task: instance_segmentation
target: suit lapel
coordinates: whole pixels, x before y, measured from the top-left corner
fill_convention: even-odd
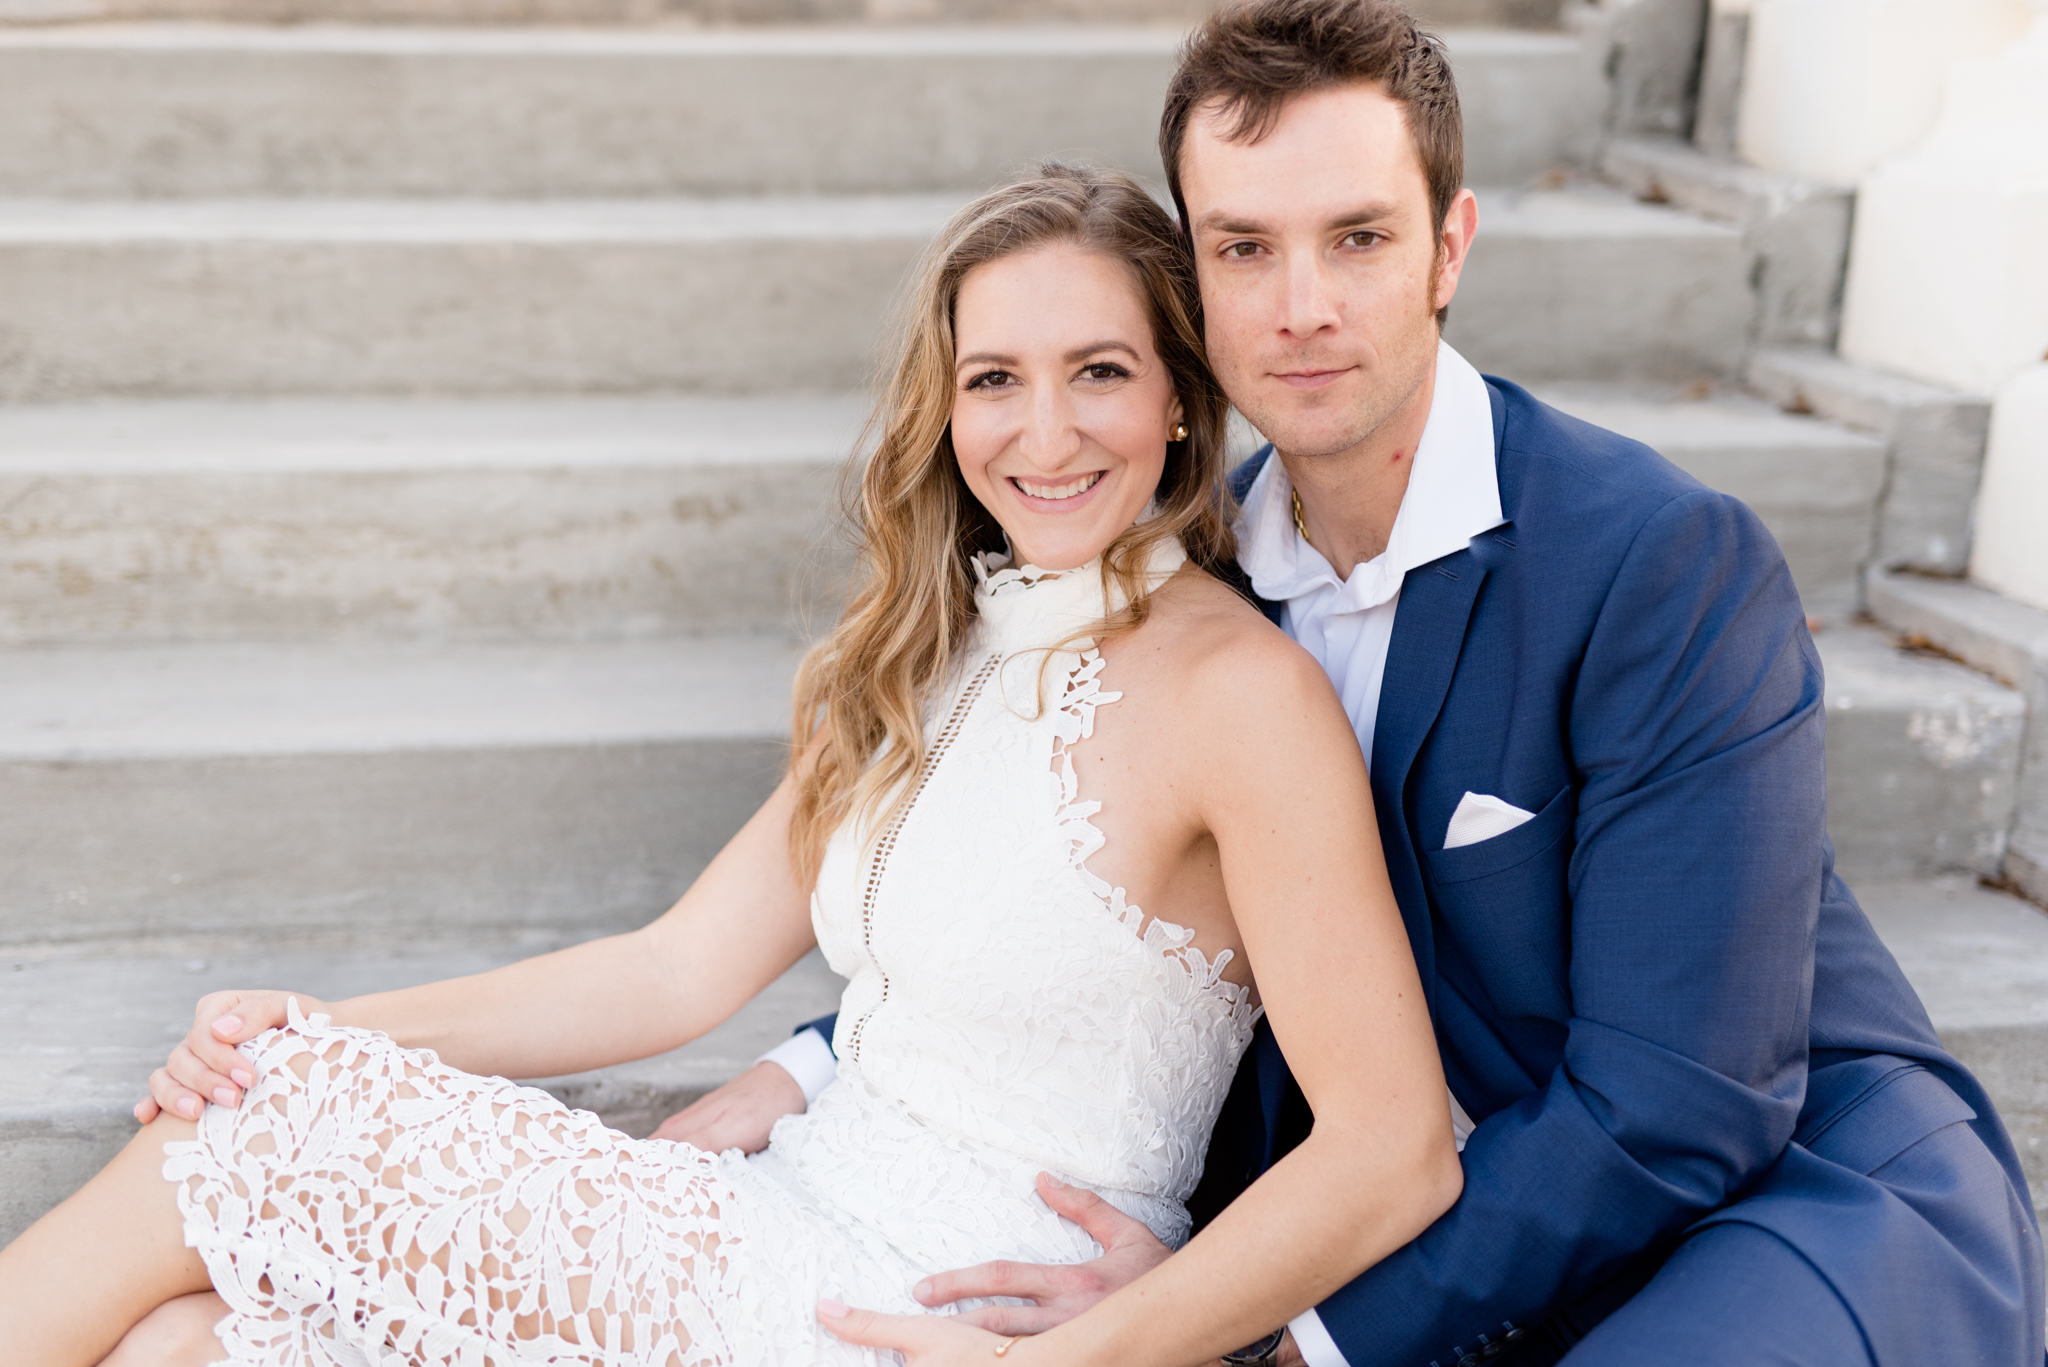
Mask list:
[[[1417,850],[1417,833],[1410,832],[1404,798],[1410,769],[1441,708],[1459,660],[1470,616],[1488,567],[1468,548],[1410,572],[1403,583],[1386,663],[1370,765],[1376,812],[1390,875],[1433,1011],[1435,977],[1430,912]]]

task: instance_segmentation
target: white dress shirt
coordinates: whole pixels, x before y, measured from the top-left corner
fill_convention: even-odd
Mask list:
[[[1409,481],[1384,552],[1341,576],[1293,527],[1291,482],[1279,458],[1269,458],[1247,493],[1237,524],[1240,563],[1260,597],[1283,604],[1281,627],[1316,658],[1330,676],[1369,764],[1383,679],[1401,586],[1408,571],[1465,548],[1471,539],[1502,524],[1491,401],[1481,375],[1447,344],[1440,342],[1431,411],[1411,463]],[[806,1029],[762,1057],[785,1067],[812,1101],[836,1075],[836,1062],[823,1035]],[[1307,1367],[1350,1367],[1313,1308],[1289,1323]],[[1454,1131],[1460,1147],[1473,1124],[1452,1097]]]

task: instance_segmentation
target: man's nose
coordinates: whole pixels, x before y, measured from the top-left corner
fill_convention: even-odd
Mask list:
[[[1340,322],[1335,293],[1331,286],[1324,264],[1316,252],[1294,252],[1287,257],[1280,324],[1283,331],[1299,339],[1306,339],[1327,328],[1335,328]]]

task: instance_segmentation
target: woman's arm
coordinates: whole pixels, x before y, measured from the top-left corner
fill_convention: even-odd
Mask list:
[[[580,1071],[668,1051],[711,1030],[798,960],[815,943],[805,894],[787,855],[793,784],[787,778],[670,910],[651,925],[480,974],[326,1005],[305,995],[278,991],[217,993],[201,1000],[192,1032],[151,1080],[151,1099],[138,1109],[157,1107],[194,1117],[206,1101],[232,1095],[235,1105],[252,1076],[233,1046],[284,1022],[286,997],[298,995],[303,1011],[328,1011],[335,1024],[379,1029],[404,1046],[432,1048],[450,1065],[480,1074],[535,1078]]]
[[[1261,1177],[1184,1249],[1072,1320],[1012,1346],[1004,1367],[1040,1364],[1173,1367],[1205,1362],[1277,1328],[1407,1243],[1452,1206],[1463,1187],[1440,1060],[1408,938],[1386,875],[1367,777],[1351,727],[1320,669],[1301,651],[1263,632],[1212,658],[1194,677],[1184,735],[1188,771],[1199,775],[1203,816],[1220,849],[1227,896],[1271,1023],[1316,1118],[1311,1137]],[[906,1348],[914,1365],[985,1361],[995,1338],[953,1322],[833,1312],[827,1305],[823,1323],[853,1341]]]

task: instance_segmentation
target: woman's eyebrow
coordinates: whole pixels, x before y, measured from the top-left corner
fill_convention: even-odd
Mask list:
[[[1120,340],[1111,339],[1097,342],[1071,350],[1066,355],[1065,359],[1070,364],[1102,351],[1119,351],[1131,357],[1134,361],[1143,359],[1136,348]]]
[[[987,364],[1006,365],[1016,365],[1016,359],[1010,355],[988,352],[978,352],[959,358],[956,362],[956,370],[974,365]]]

